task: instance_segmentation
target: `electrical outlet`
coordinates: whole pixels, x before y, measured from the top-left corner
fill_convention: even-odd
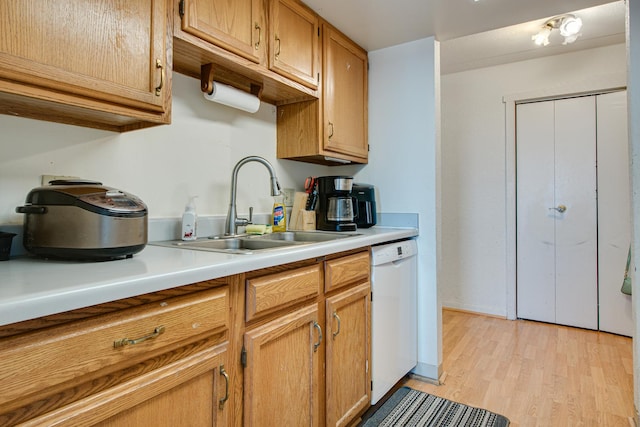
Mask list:
[[[78,179],[80,178],[76,176],[56,175],[49,175],[43,174],[41,177],[41,185],[44,186],[49,185],[49,182],[54,180],[71,179]]]
[[[287,188],[282,189],[282,191],[284,198],[284,205],[288,207],[293,206],[295,194],[295,189]]]

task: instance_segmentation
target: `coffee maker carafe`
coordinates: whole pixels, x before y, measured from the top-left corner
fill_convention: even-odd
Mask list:
[[[355,231],[357,227],[354,221],[357,216],[355,209],[357,209],[351,194],[353,182],[353,178],[345,176],[326,176],[317,178],[318,188],[318,207],[316,215],[316,225],[318,230],[332,231]]]

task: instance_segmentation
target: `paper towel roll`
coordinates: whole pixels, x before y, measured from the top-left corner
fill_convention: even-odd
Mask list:
[[[235,108],[252,113],[257,112],[260,106],[260,101],[258,97],[228,85],[222,84],[218,82],[213,82],[213,89],[211,93],[204,93],[205,99]]]

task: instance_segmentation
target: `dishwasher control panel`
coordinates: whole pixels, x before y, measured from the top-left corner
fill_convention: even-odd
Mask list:
[[[397,260],[416,255],[417,253],[417,244],[415,239],[411,239],[389,244],[385,244],[381,246],[376,246],[372,247],[372,266],[389,263]]]

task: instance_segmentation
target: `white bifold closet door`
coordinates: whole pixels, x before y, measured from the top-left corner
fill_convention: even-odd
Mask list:
[[[590,96],[517,105],[517,313],[517,317],[592,329],[598,329],[596,157],[596,120],[595,97]]]
[[[598,249],[599,261],[599,330],[629,336],[633,334],[633,320],[631,296],[620,293],[631,237],[631,218],[628,132],[627,121],[627,91],[621,91],[597,96],[598,194],[598,225],[599,245]]]

